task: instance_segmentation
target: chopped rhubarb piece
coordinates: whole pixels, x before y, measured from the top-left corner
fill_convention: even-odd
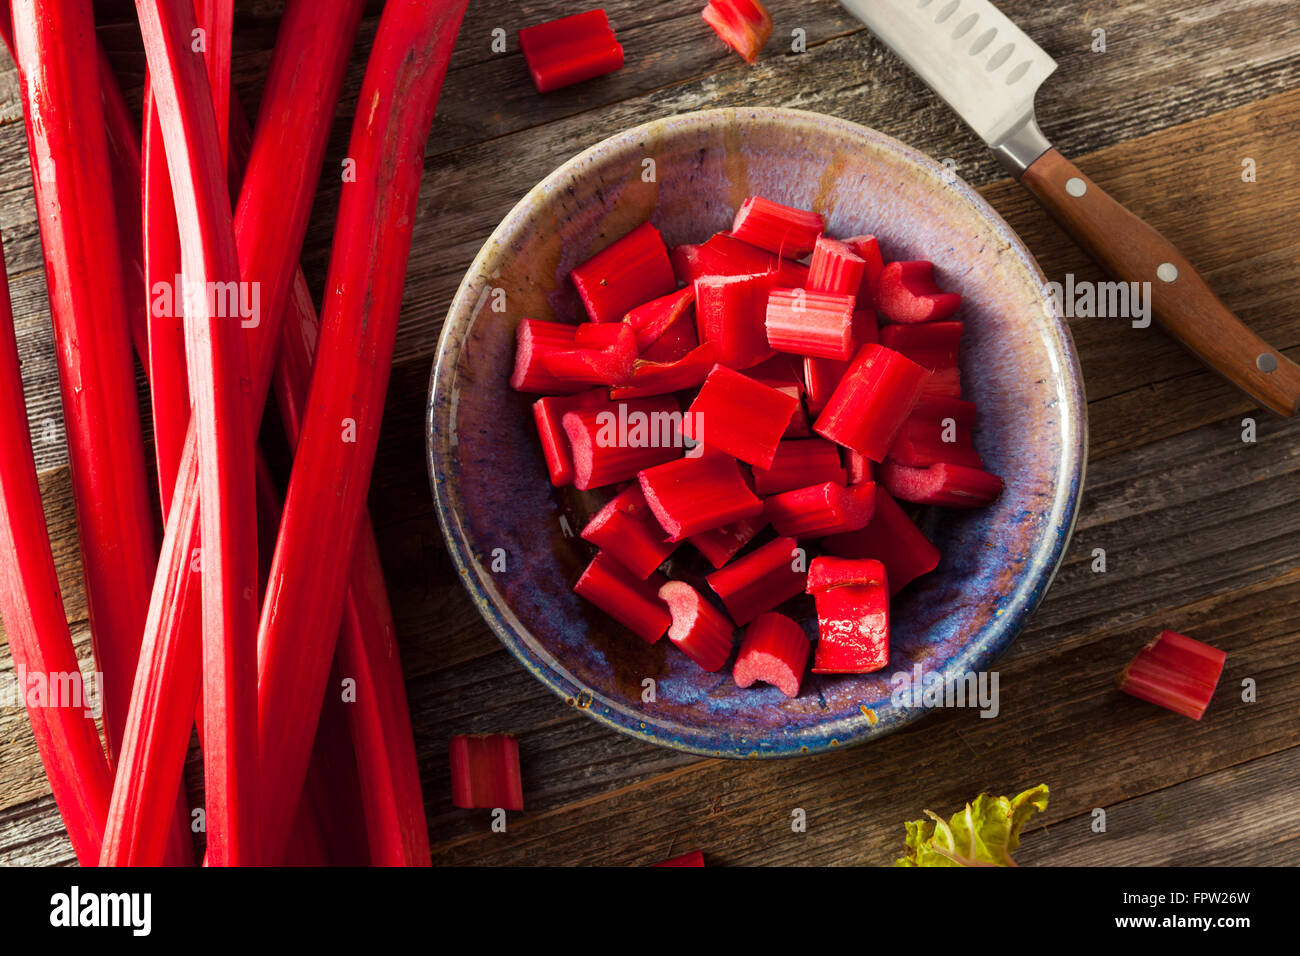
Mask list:
[[[641,470],[673,460],[681,455],[680,406],[672,396],[653,398],[623,401],[600,408],[580,408],[565,413],[561,420],[571,448],[574,466],[573,485],[581,491],[632,479]]]
[[[665,540],[664,532],[648,506],[639,484],[631,484],[594,515],[582,531],[581,537],[621,563],[639,579],[645,580],[662,564],[675,549],[676,544]]]
[[[810,418],[801,401],[797,406],[788,426],[782,436],[783,440],[788,439],[805,439],[813,437]],[[777,390],[793,395],[797,398],[797,391],[791,386],[783,386]]]
[[[654,867],[705,867],[702,851],[693,851],[652,865]]]
[[[765,361],[774,354],[768,343],[764,321],[767,298],[772,279],[768,274],[734,276],[704,276],[695,281],[697,323],[701,341],[714,342],[717,362],[734,369],[745,369]]]
[[[772,18],[760,0],[711,0],[701,16],[722,40],[752,66],[771,35],[773,28]]]
[[[712,672],[722,668],[730,655],[734,627],[724,614],[707,601],[689,584],[678,581],[671,581],[660,587],[659,596],[668,606],[673,620],[668,632],[669,640],[705,671]]]
[[[688,540],[715,568],[721,568],[728,562],[766,526],[766,522],[761,515],[750,518],[744,518],[729,524],[690,536]]]
[[[635,330],[638,351],[643,353],[671,328],[689,318],[689,311],[694,302],[694,289],[692,284],[687,287],[644,303],[629,311],[622,321]]]
[[[769,294],[764,316],[768,346],[780,352],[844,361],[852,357],[857,343],[854,332],[855,313],[853,295],[813,292],[802,289],[774,289]]]
[[[480,808],[520,811],[524,809],[517,737],[510,734],[453,735],[449,743],[453,804],[461,809]]]
[[[574,349],[548,351],[541,356],[542,366],[549,375],[564,383],[594,384],[615,386],[625,384],[631,379],[637,357],[636,335],[632,327],[620,324],[603,327],[592,324],[577,326],[575,342],[579,347]]]
[[[809,411],[814,414],[820,413],[826,406],[839,383],[849,368],[850,362],[821,358],[804,357],[804,374],[808,407]]]
[[[927,504],[953,508],[972,508],[986,506],[998,498],[1004,488],[1002,479],[981,469],[939,462],[926,468],[913,468],[902,465],[891,459],[881,464],[880,481],[895,498],[919,504]]]
[[[819,637],[813,667],[813,673],[867,673],[881,670],[889,661],[889,606],[890,594],[885,565],[877,560],[844,561],[835,559],[816,558],[810,567],[807,590],[815,596],[819,625]],[[827,560],[836,563],[834,568],[818,567]]]
[[[519,31],[519,45],[538,93],[544,94],[563,87],[617,71],[624,65],[624,54],[603,10],[597,9],[524,28]]]
[[[599,551],[572,589],[579,595],[622,624],[647,643],[653,644],[659,640],[668,629],[671,620],[668,608],[658,596],[659,589],[669,580],[661,574],[653,573],[645,581],[638,578],[612,556]]]
[[[544,366],[545,357],[556,352],[575,349],[577,325],[527,318],[523,318],[516,329],[516,361],[510,384],[516,391],[545,394],[559,394],[577,391],[583,387],[581,383],[564,381],[549,373]]]
[[[669,256],[679,282],[690,284],[702,276],[727,276],[772,273],[775,285],[794,288],[805,287],[809,270],[807,266],[759,248],[724,232],[716,234],[702,245],[683,245],[675,247]]]
[[[735,216],[731,233],[734,238],[791,259],[799,259],[811,253],[824,228],[824,220],[820,214],[795,208],[752,195],[745,200]]]
[[[796,398],[749,378],[722,365],[716,365],[707,378],[687,413],[683,428],[687,436],[760,468],[770,468],[781,439],[799,403]]]
[[[612,399],[655,396],[698,387],[706,378],[715,364],[715,351],[713,343],[706,341],[678,360],[669,362],[636,361],[630,379],[626,385],[612,388],[609,393]]]
[[[860,530],[870,522],[875,508],[876,486],[873,482],[847,486],[831,480],[820,484],[784,492],[766,499],[764,514],[779,534],[791,537],[818,537]]]
[[[918,400],[929,373],[925,369],[896,352],[871,342],[861,348],[814,425],[815,431],[840,445],[862,453],[875,461],[882,461]]]
[[[764,497],[828,482],[846,485],[846,475],[840,461],[839,451],[833,443],[821,438],[812,438],[804,440],[784,440],[780,442],[770,467],[766,469],[757,468],[753,470],[756,493]]]
[[[1226,652],[1167,629],[1145,646],[1117,677],[1117,685],[1122,692],[1199,721],[1212,699],[1226,660]]]
[[[533,403],[534,417],[552,485],[558,487],[571,485],[573,481],[573,462],[571,445],[562,425],[562,418],[565,413],[580,408],[600,408],[609,404],[607,389],[600,388],[570,396],[546,396]]]
[[[960,308],[961,296],[956,293],[946,293],[939,289],[933,278],[933,265],[927,260],[888,263],[880,274],[878,282],[876,307],[889,321],[908,324],[943,320],[952,316]]]
[[[779,537],[709,575],[706,580],[722,600],[735,623],[742,626],[803,591],[808,575],[804,568],[805,556],[793,538]]]
[[[659,363],[672,363],[684,358],[701,345],[697,333],[697,325],[692,311],[681,321],[675,323],[649,347],[642,353],[641,357],[644,361]]]
[[[787,616],[772,611],[759,616],[750,623],[744,636],[733,670],[733,678],[738,687],[749,688],[756,680],[775,686],[788,698],[797,698],[811,645],[802,628]]]
[[[807,288],[817,292],[846,294],[856,299],[866,273],[867,264],[847,243],[821,235],[816,241],[811,260]]]
[[[847,450],[847,484],[857,484],[874,480],[874,463],[862,453],[851,450]]]
[[[592,322],[620,322],[629,311],[642,304],[675,291],[677,284],[665,245],[657,229],[651,223],[646,222],[572,270],[570,276]]]
[[[746,370],[747,376],[771,387],[784,390],[793,386],[795,396],[801,397],[804,390],[802,370],[802,360],[796,356],[779,353],[762,363]]]
[[[664,531],[673,542],[761,514],[763,503],[752,493],[736,461],[726,454],[704,454],[696,457],[685,457],[642,470],[638,477],[647,502]]]
[[[923,395],[901,428],[888,453],[890,459],[900,464],[915,468],[924,468],[941,463],[953,464],[975,469],[983,469],[983,462],[973,446],[971,433],[977,409],[974,404],[963,400],[933,395]]]
[[[958,362],[959,346],[963,324],[957,320],[913,325],[891,324],[880,331],[881,344],[906,356],[932,373],[924,393],[956,398],[961,398],[960,372]]]
[[[857,291],[857,303],[859,309],[875,309],[877,305],[877,290],[880,276],[884,268],[883,258],[876,237],[869,234],[845,239],[844,243],[860,258],[864,261],[865,267],[862,279]]]
[[[894,594],[913,580],[935,569],[942,555],[916,526],[886,490],[878,487],[876,494],[875,513],[870,523],[859,531],[826,537],[822,541],[823,548],[830,554],[846,558],[875,558],[884,564]]]

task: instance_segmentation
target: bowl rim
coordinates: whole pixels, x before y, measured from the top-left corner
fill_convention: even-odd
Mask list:
[[[459,516],[460,493],[454,466],[456,396],[451,386],[461,346],[473,326],[481,293],[475,289],[491,258],[552,187],[597,154],[652,137],[662,139],[681,129],[758,119],[777,120],[792,126],[831,128],[893,153],[954,189],[990,224],[1040,287],[1060,344],[1060,385],[1070,417],[1063,427],[1059,481],[1047,519],[1055,534],[1050,546],[1037,548],[1032,559],[1033,571],[1020,578],[996,617],[981,630],[989,637],[982,648],[967,647],[944,665],[964,671],[982,671],[1008,649],[1037,608],[1056,577],[1074,531],[1085,481],[1088,444],[1087,408],[1078,356],[1069,327],[1051,296],[1044,272],[1019,236],[978,191],[925,154],[877,130],[828,114],[782,107],[710,108],[664,117],[619,131],[574,155],[529,190],[492,231],[469,266],[448,309],[435,355],[426,410],[426,461],[437,517],[458,575],[481,615],[500,641],[529,672],[556,695],[600,723],[644,742],[705,756],[774,758],[815,754],[875,740],[930,713],[926,707],[891,707],[890,720],[874,723],[866,716],[856,719],[850,731],[764,747],[725,731],[673,725],[682,734],[662,735],[601,703],[604,699],[576,679],[546,650],[530,648],[522,635],[530,633],[509,607],[493,599]]]

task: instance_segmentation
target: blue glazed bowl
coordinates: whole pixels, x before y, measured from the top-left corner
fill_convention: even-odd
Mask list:
[[[525,196],[490,237],[467,273],[446,319],[433,373],[427,423],[429,467],[439,518],[462,579],[491,628],[526,668],[564,700],[617,730],[653,743],[713,756],[783,756],[817,752],[878,737],[924,715],[925,707],[892,698],[891,674],[941,672],[954,676],[987,668],[1017,635],[1051,583],[1072,529],[1083,481],[1086,445],[1085,403],[1073,344],[1036,263],[1015,234],[982,198],[929,159],[887,136],[837,118],[795,110],[756,108],[697,112],[656,121],[611,137],[567,162]],[[831,235],[876,234],[887,260],[929,258],[941,285],[964,295],[963,382],[981,412],[974,439],[989,469],[1006,479],[1006,493],[989,509],[930,513],[923,524],[945,557],[936,571],[906,588],[893,602],[891,661],[883,671],[867,675],[808,675],[797,699],[786,700],[775,687],[735,688],[729,669],[707,674],[663,639],[648,646],[571,592],[592,551],[576,534],[604,496],[550,487],[527,398],[509,390],[515,326],[522,316],[579,321],[582,309],[566,279],[568,270],[648,218],[671,244],[698,242],[728,227],[741,201],[751,193],[824,214]],[[815,635],[811,601],[797,598],[788,608]]]

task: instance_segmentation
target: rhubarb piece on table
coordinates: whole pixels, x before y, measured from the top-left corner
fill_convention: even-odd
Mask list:
[[[768,273],[732,276],[704,276],[695,281],[697,325],[701,341],[714,343],[716,362],[734,369],[746,369],[770,358],[774,353],[768,342],[764,319],[767,299],[772,280]]]
[[[983,469],[983,461],[973,446],[972,431],[977,410],[974,404],[963,400],[924,393],[889,447],[888,457],[900,464],[915,468],[924,468],[941,463],[959,465],[974,469]]]
[[[562,380],[545,369],[544,358],[553,353],[572,350],[576,347],[577,325],[524,317],[516,328],[516,360],[510,384],[516,391],[543,394],[559,394],[577,391],[583,388],[582,383]]]
[[[571,485],[574,477],[572,449],[562,424],[563,415],[567,412],[582,408],[601,408],[610,404],[607,389],[600,388],[572,395],[545,396],[533,403],[534,418],[551,482],[556,487]]]
[[[681,650],[705,671],[712,672],[722,668],[730,655],[735,627],[725,615],[702,597],[690,584],[678,581],[670,581],[660,588],[659,596],[668,606],[672,619],[668,634],[670,641]]]
[[[816,241],[810,262],[807,288],[815,292],[846,294],[856,299],[866,273],[867,264],[847,243],[821,235]]]
[[[909,324],[943,320],[952,316],[961,306],[960,294],[943,292],[934,281],[932,262],[921,260],[888,263],[881,272],[878,280],[876,309],[890,321]]]
[[[780,442],[770,467],[766,469],[754,468],[753,473],[756,493],[764,497],[827,482],[846,484],[846,472],[841,464],[838,448],[832,443],[820,437],[798,440],[784,440]]]
[[[895,498],[919,504],[937,505],[952,508],[972,508],[986,506],[999,498],[1003,488],[1002,479],[981,469],[939,462],[926,468],[914,468],[902,465],[891,459],[881,464],[880,481]]]
[[[666,540],[662,529],[651,511],[638,484],[632,484],[612,499],[592,517],[581,533],[581,537],[621,563],[639,579],[645,580],[661,565],[676,548],[676,544]]]
[[[927,382],[924,393],[956,398],[961,398],[959,359],[959,348],[963,324],[957,320],[913,325],[891,324],[880,331],[880,343],[902,354],[931,372],[931,377]]]
[[[930,372],[898,353],[871,342],[861,348],[815,423],[814,431],[844,447],[863,453],[875,461],[882,461],[919,399]]]
[[[666,247],[657,229],[651,223],[646,222],[572,270],[570,276],[592,322],[620,322],[629,311],[642,304],[675,291],[677,284]]]
[[[1213,696],[1226,660],[1227,653],[1173,631],[1165,630],[1145,646],[1117,677],[1118,688],[1128,694],[1196,720],[1201,719]]]
[[[802,628],[789,617],[771,611],[755,618],[747,628],[733,670],[733,678],[738,687],[749,688],[756,680],[775,686],[788,698],[797,698],[811,646]]]
[[[517,737],[513,734],[499,734],[453,735],[449,747],[453,805],[463,809],[480,808],[520,811],[524,809]]]
[[[854,296],[846,294],[814,292],[802,289],[774,289],[769,293],[765,314],[765,328],[768,346],[780,352],[848,362],[856,349]]]
[[[770,274],[775,285],[794,288],[805,287],[809,271],[807,266],[750,244],[724,232],[716,234],[702,245],[681,245],[674,247],[670,254],[670,259],[679,282],[690,284],[702,276],[731,276],[753,274]]]
[[[867,673],[877,671],[887,665],[889,654],[889,609],[890,593],[885,565],[876,559],[848,560],[833,558],[815,558],[809,570],[806,590],[814,595],[819,623],[819,635],[813,667],[813,673]]]
[[[752,66],[773,32],[773,20],[760,0],[711,0],[703,12],[702,17],[722,40]]]
[[[633,479],[641,470],[673,460],[681,455],[681,438],[677,432],[681,408],[672,396],[622,401],[598,408],[578,408],[565,413],[560,420],[571,446],[574,468],[573,485],[581,491]]]
[[[661,362],[638,360],[634,363],[632,374],[626,385],[615,387],[610,390],[611,399],[658,396],[698,387],[705,379],[715,364],[715,351],[713,343],[706,342],[675,361]]]
[[[876,485],[870,482],[847,486],[831,480],[820,484],[788,491],[766,498],[764,515],[779,534],[795,538],[818,537],[860,530],[870,522],[875,508]]]
[[[705,865],[702,852],[697,850],[652,865],[652,867],[704,867]]]
[[[706,580],[722,600],[735,623],[742,626],[803,591],[807,577],[804,552],[793,538],[779,537],[709,575]]]
[[[519,44],[537,91],[542,94],[619,70],[624,64],[624,54],[604,10],[598,9],[524,28],[519,31]]]
[[[830,536],[822,540],[822,547],[832,555],[848,558],[875,558],[884,564],[892,591],[896,593],[913,580],[935,569],[941,558],[940,552],[922,533],[885,489],[877,487],[874,515],[870,523],[860,531]]]
[[[756,467],[769,468],[785,431],[799,403],[797,398],[772,388],[719,364],[710,373],[686,414],[683,430],[687,437],[715,448]]]
[[[638,352],[643,353],[669,330],[680,323],[689,324],[690,309],[694,302],[694,289],[692,284],[684,288],[641,304],[631,310],[624,316],[623,322],[635,330]]]
[[[751,196],[743,202],[734,219],[731,234],[734,238],[790,259],[799,259],[811,253],[819,236],[824,232],[824,220],[820,214],[798,209],[757,196]]]
[[[885,267],[877,238],[871,235],[861,235],[843,240],[844,244],[864,262],[865,267],[856,296],[858,309],[873,309],[877,307],[877,292],[880,275]]]
[[[669,539],[674,542],[760,514],[764,505],[751,491],[736,461],[727,454],[704,454],[681,458],[640,471],[640,486],[651,509]]]
[[[540,356],[543,367],[550,376],[565,384],[618,386],[628,383],[632,376],[638,355],[635,331],[630,326],[619,324],[602,326],[591,323],[578,326],[575,335],[575,348],[549,351]]]
[[[573,587],[575,592],[630,630],[647,643],[652,644],[658,641],[668,629],[671,619],[667,606],[658,596],[659,589],[669,580],[661,574],[652,573],[645,581],[637,577],[612,556],[599,552]]]
[[[766,520],[760,515],[744,519],[691,536],[687,540],[717,569],[725,565],[766,526]]]

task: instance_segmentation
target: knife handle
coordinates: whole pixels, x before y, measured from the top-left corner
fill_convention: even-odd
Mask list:
[[[1114,278],[1124,282],[1150,282],[1152,311],[1163,327],[1200,359],[1263,406],[1287,418],[1300,411],[1300,367],[1252,332],[1215,294],[1191,264],[1169,241],[1102,190],[1053,147],[1027,167],[1020,180],[1072,237]]]

